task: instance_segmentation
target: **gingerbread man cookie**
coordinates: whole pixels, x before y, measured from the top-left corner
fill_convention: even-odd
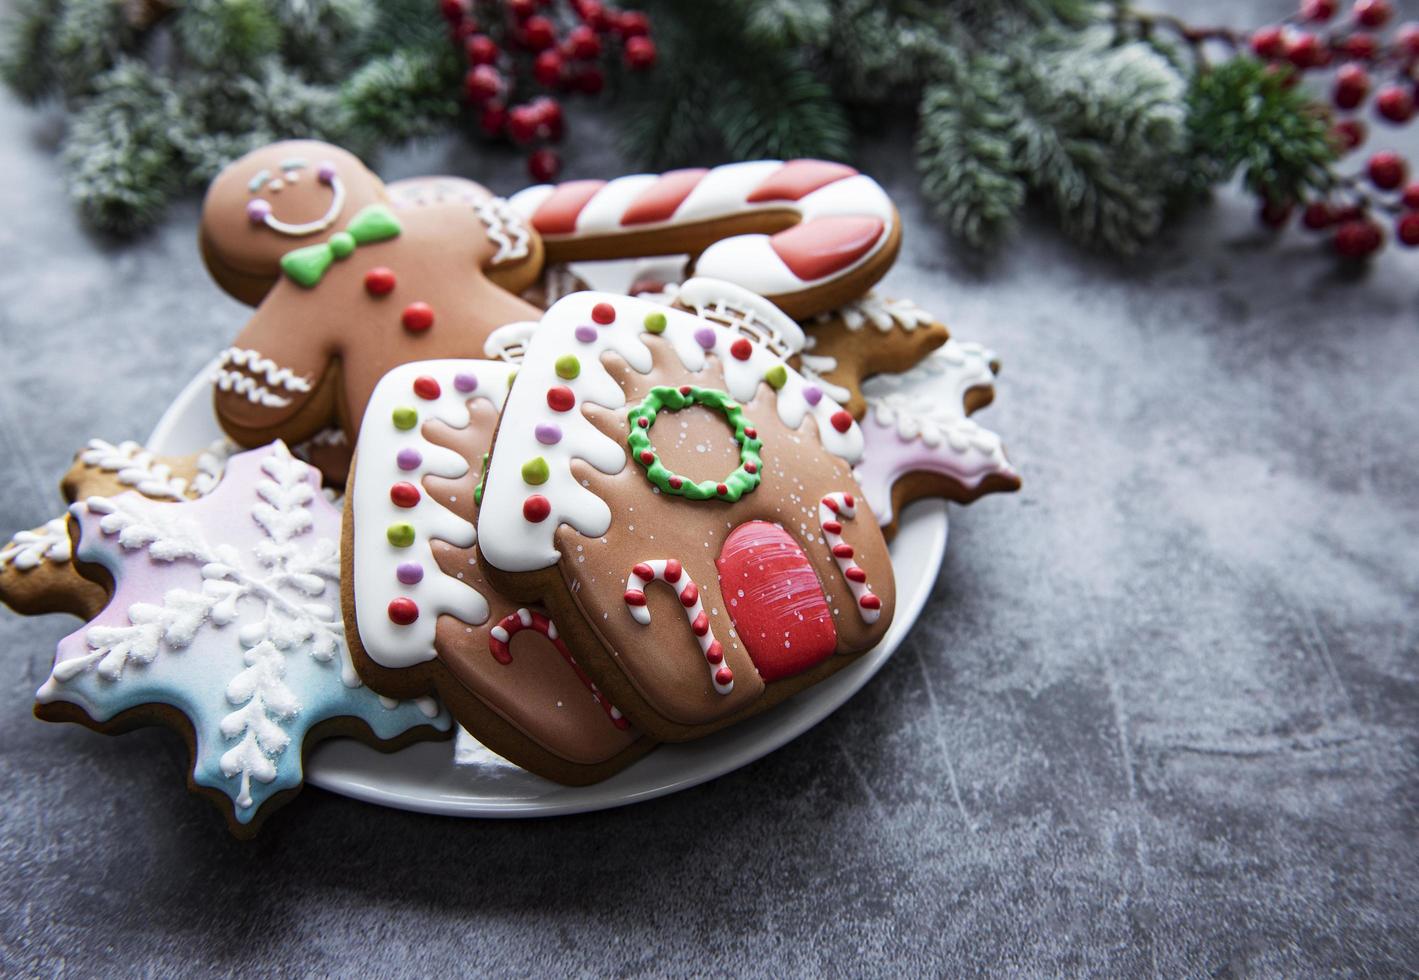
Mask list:
[[[486,360],[444,360],[406,364],[388,373],[374,391],[361,432],[345,510],[344,601],[348,635],[359,675],[376,691],[401,698],[436,693],[463,726],[487,746],[521,767],[564,784],[585,784],[608,777],[648,751],[654,743],[631,726],[580,667],[562,637],[555,619],[539,608],[505,598],[489,584],[475,548],[479,484],[502,404],[516,367]]]
[[[250,153],[221,171],[204,201],[201,236],[204,258],[215,279],[237,297],[260,305],[253,317],[221,357],[214,376],[215,409],[224,430],[241,445],[261,445],[277,437],[295,445],[332,426],[354,437],[370,392],[388,369],[412,360],[475,354],[491,331],[506,323],[537,318],[541,311],[516,296],[541,273],[541,241],[506,203],[471,182],[438,177],[409,183],[391,197],[378,179],[350,154],[323,143],[300,141],[275,144]],[[326,474],[338,483],[344,472]]]
[[[746,718],[833,672],[879,641],[890,623],[895,600],[892,568],[884,539],[850,472],[862,452],[862,433],[849,413],[785,362],[799,337],[796,323],[778,313],[772,336],[750,329],[733,317],[711,319],[637,298],[582,292],[554,305],[531,334],[495,437],[477,524],[480,560],[491,583],[503,594],[546,604],[575,658],[600,688],[639,727],[660,740],[691,739]],[[700,286],[692,280],[681,291],[693,296]]]
[[[71,506],[79,568],[104,589],[107,601],[87,624],[60,642],[50,676],[37,691],[35,713],[44,720],[76,722],[109,734],[155,723],[185,735],[193,759],[189,785],[218,804],[235,834],[249,837],[273,809],[292,797],[302,782],[303,754],[316,740],[348,734],[385,751],[452,733],[451,719],[431,698],[396,703],[362,686],[346,651],[337,596],[340,515],[320,492],[318,474],[279,443],[230,458],[217,486],[199,499],[158,500],[135,491],[86,495]]]
[[[928,497],[942,497],[965,505],[988,493],[1017,491],[1022,484],[1019,475],[1007,457],[1000,437],[967,416],[992,402],[999,363],[994,353],[975,343],[950,340],[910,371],[897,375],[884,374],[866,381],[864,388],[868,410],[861,423],[865,442],[864,457],[854,472],[888,536],[895,533],[898,515],[906,503]]]
[[[837,307],[865,293],[891,267],[900,246],[901,224],[895,207],[877,182],[843,164],[815,160],[775,161],[770,160],[620,177],[612,181],[584,180],[526,188],[509,200],[543,238],[549,263],[690,253],[694,275],[730,281],[766,297],[798,320]]]

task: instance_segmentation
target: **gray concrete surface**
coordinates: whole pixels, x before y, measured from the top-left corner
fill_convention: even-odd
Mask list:
[[[309,789],[251,845],[230,840],[214,811],[185,792],[180,741],[153,731],[112,739],[31,719],[28,707],[68,620],[0,617],[0,963],[8,974],[821,974],[1398,975],[1419,969],[1419,657],[1419,398],[1419,258],[1388,252],[1364,279],[1347,278],[1299,235],[1273,245],[1254,232],[1247,201],[1229,194],[1179,225],[1146,257],[1126,264],[1082,255],[1039,224],[984,272],[974,271],[921,213],[907,156],[893,145],[868,148],[865,160],[902,203],[909,239],[888,287],[939,311],[961,336],[995,345],[1007,363],[989,423],[1006,434],[1027,488],[953,513],[952,544],[924,618],[890,665],[843,710],[780,752],[714,783],[633,809],[541,822],[463,822],[380,809]],[[142,437],[180,386],[241,325],[245,311],[210,284],[195,254],[195,203],[179,206],[159,233],[128,247],[90,237],[69,212],[52,159],[54,124],[0,101],[0,350],[0,529],[28,528],[57,511],[56,478],[85,437]],[[438,144],[386,161],[387,176],[448,169],[514,190],[521,165]],[[609,145],[587,134],[571,175],[616,169]]]

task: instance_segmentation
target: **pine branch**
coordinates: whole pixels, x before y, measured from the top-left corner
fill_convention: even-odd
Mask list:
[[[0,78],[24,101],[34,103],[50,93],[58,83],[51,50],[53,41],[53,25],[62,7],[46,0],[17,0],[0,25]]]
[[[237,74],[275,53],[280,45],[280,27],[267,0],[185,0],[182,10],[173,20],[173,37],[182,56],[196,66],[209,70]]]
[[[396,143],[432,134],[448,127],[459,115],[461,107],[457,99],[459,66],[443,45],[434,49],[402,49],[370,61],[352,75],[341,89],[340,98],[352,137],[361,145]]]
[[[136,47],[136,34],[124,15],[122,4],[106,0],[67,0],[57,12],[50,13],[55,19],[47,55],[51,60],[63,94],[71,100],[93,93],[105,72],[114,67],[125,53]]]

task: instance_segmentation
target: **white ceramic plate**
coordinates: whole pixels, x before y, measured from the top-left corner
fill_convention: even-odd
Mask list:
[[[947,542],[947,521],[944,501],[924,501],[905,509],[891,551],[897,586],[896,619],[882,643],[845,669],[763,715],[715,735],[691,743],[663,745],[612,778],[590,787],[565,787],[533,775],[500,759],[463,731],[454,742],[424,743],[387,755],[349,739],[328,739],[311,752],[306,765],[307,782],[354,798],[402,809],[465,817],[547,816],[592,811],[646,800],[691,787],[733,771],[777,749],[827,717],[870,680],[893,653],[917,619],[935,581]],[[164,454],[180,454],[200,451],[222,435],[212,412],[209,376],[215,360],[185,387],[149,436],[148,447]]]

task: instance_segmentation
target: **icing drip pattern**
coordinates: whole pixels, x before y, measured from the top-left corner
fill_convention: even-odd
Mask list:
[[[684,571],[681,562],[675,559],[663,559],[637,563],[627,580],[624,598],[631,616],[642,625],[650,625],[651,617],[646,602],[645,588],[654,581],[666,582],[674,591],[685,610],[686,618],[708,666],[711,683],[718,694],[727,695],[733,690],[734,676],[732,669],[724,663],[723,647],[715,638],[700,597],[699,588]]]
[[[842,539],[842,521],[855,519],[857,513],[855,495],[842,492],[834,492],[821,499],[819,509],[820,526],[839,570],[842,574],[855,600],[863,621],[869,624],[877,623],[881,610],[881,599],[869,589],[866,572],[854,561],[854,549]]]

